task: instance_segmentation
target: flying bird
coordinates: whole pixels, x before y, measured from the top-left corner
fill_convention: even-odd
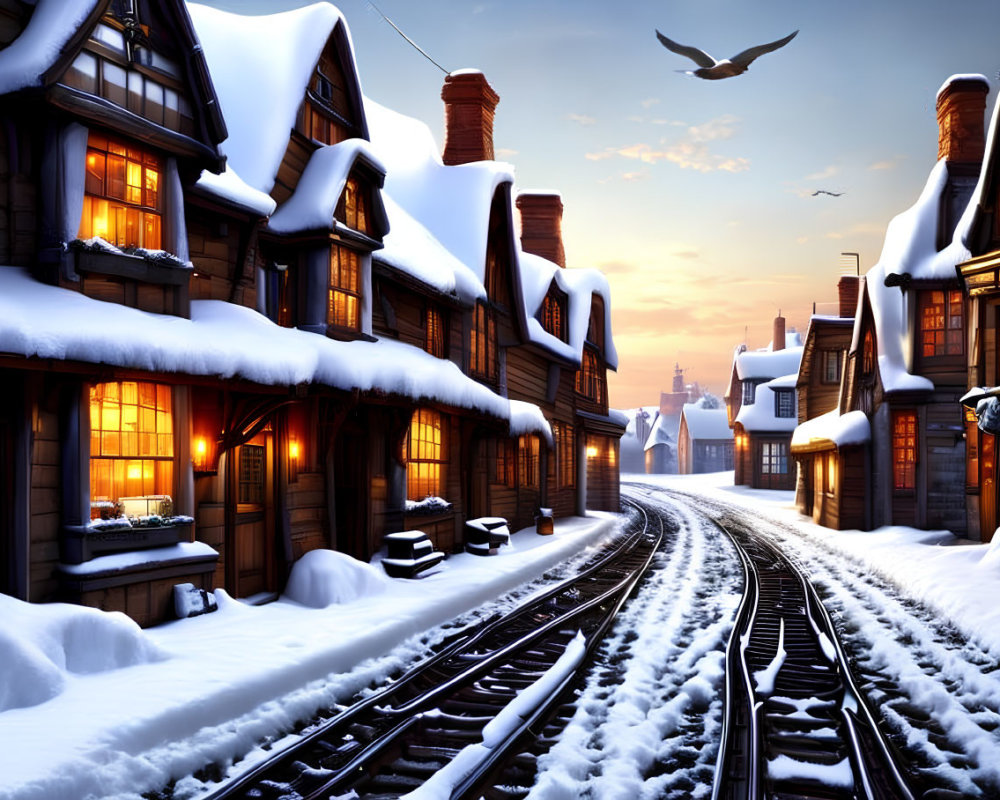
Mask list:
[[[668,50],[692,59],[700,68],[693,70],[677,70],[703,79],[714,80],[737,76],[747,71],[751,63],[760,56],[778,49],[789,43],[798,34],[797,30],[783,38],[770,43],[756,46],[747,49],[729,59],[717,60],[699,48],[680,44],[675,42],[656,30],[657,37]]]
[[[821,194],[837,197],[841,196],[844,192],[835,192],[823,189],[819,189],[815,191],[810,196],[815,197]]]

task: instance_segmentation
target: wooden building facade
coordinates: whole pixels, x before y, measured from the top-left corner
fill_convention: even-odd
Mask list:
[[[617,440],[625,424],[607,408],[606,371],[615,365],[605,281],[592,279],[593,292],[559,279],[535,308],[525,295],[510,180],[495,181],[474,223],[484,228],[486,246],[468,269],[480,276],[474,292],[448,291],[381,254],[392,225],[383,196],[387,170],[371,139],[345,21],[332,6],[317,5],[278,17],[311,33],[312,46],[298,53],[307,77],[271,99],[275,118],[288,111],[287,133],[264,148],[257,127],[223,120],[219,108],[235,109],[252,65],[219,65],[219,37],[273,35],[236,16],[203,8],[193,20],[180,0],[99,1],[78,27],[43,31],[24,3],[0,0],[4,42],[0,48],[0,253],[5,302],[35,315],[88,314],[86,323],[65,332],[52,318],[37,335],[26,319],[0,350],[0,477],[14,489],[0,508],[0,591],[33,602],[68,600],[126,613],[145,626],[171,618],[173,585],[187,582],[246,598],[276,596],[296,559],[313,548],[334,548],[368,561],[389,531],[421,528],[445,552],[460,552],[467,517],[505,515],[513,528],[530,525],[541,507],[565,517],[592,508],[618,510]],[[3,47],[28,34],[45,38],[54,59],[32,71],[4,56]],[[459,158],[475,161],[492,158],[492,110],[480,103],[489,139]],[[474,72],[448,77],[462,95],[493,92]],[[404,224],[395,250],[409,249]],[[469,128],[457,126],[459,151]],[[538,326],[561,347],[532,332]]]

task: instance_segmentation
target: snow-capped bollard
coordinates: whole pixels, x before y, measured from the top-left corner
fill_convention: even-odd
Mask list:
[[[467,520],[465,524],[465,543],[466,551],[473,554],[484,556],[497,554],[501,546],[510,544],[509,539],[510,535],[506,519],[499,517],[483,517]]]
[[[554,523],[552,508],[540,507],[535,516],[536,533],[540,535],[552,535],[554,532]]]

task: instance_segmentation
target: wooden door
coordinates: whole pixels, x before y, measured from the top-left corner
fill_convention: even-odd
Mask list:
[[[340,429],[334,455],[335,506],[336,510],[336,546],[338,550],[366,562],[371,556],[373,547],[368,541],[369,477],[368,473],[370,444],[366,426],[358,411],[351,413]]]
[[[273,434],[266,430],[235,450],[235,489],[236,509],[234,537],[235,579],[234,591],[236,597],[249,597],[260,593],[274,591],[275,559],[273,505]]]

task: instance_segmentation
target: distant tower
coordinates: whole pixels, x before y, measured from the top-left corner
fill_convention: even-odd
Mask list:
[[[679,367],[679,363],[675,362],[675,370],[672,390],[674,394],[686,391],[684,383],[683,370]]]

